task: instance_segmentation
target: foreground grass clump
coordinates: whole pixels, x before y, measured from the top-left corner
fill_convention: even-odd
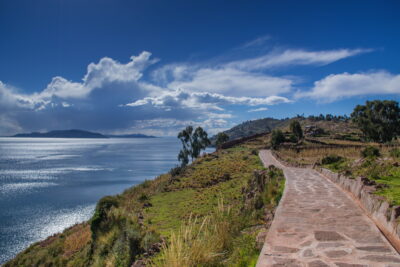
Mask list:
[[[180,242],[191,240],[197,244],[208,247],[206,256],[191,254],[192,262],[199,262],[203,266],[249,266],[256,261],[259,251],[256,246],[255,237],[265,222],[264,217],[264,209],[272,209],[277,203],[283,189],[283,174],[277,169],[264,170],[256,151],[264,144],[263,137],[229,149],[222,150],[199,158],[192,164],[184,168],[177,168],[154,179],[128,189],[120,195],[104,197],[97,204],[94,215],[90,221],[72,227],[43,241],[32,245],[4,266],[131,266],[133,262],[139,261],[167,266],[168,250],[174,251]],[[213,246],[203,244],[206,236],[213,238]],[[190,238],[183,235],[193,228]],[[181,253],[193,253],[198,250],[192,250]],[[224,205],[218,203],[223,197]],[[257,188],[257,181],[262,182]]]
[[[264,208],[271,209],[277,205],[282,195],[284,185],[283,172],[270,166],[269,171],[254,174],[254,177],[247,182],[247,186],[242,190],[244,194],[239,210],[227,205],[220,199],[217,206],[211,214],[204,217],[200,220],[199,217],[194,218],[190,216],[186,223],[182,225],[178,230],[172,232],[169,242],[164,244],[161,253],[153,260],[152,265],[163,267],[169,266],[173,267],[188,266],[255,266],[259,254],[259,250],[255,245],[255,237],[257,232],[252,228],[263,215]]]

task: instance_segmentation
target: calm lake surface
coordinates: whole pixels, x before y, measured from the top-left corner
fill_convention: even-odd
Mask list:
[[[11,258],[33,242],[41,240],[74,224],[89,219],[93,212],[96,203],[102,196],[120,193],[125,189],[147,179],[151,179],[167,171],[178,163],[176,157],[181,145],[176,138],[132,139],[71,139],[49,138],[0,138],[0,264]]]

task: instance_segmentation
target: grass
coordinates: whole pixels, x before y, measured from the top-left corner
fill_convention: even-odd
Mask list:
[[[255,176],[248,180],[244,192],[249,192],[256,193],[249,199],[243,200],[237,203],[239,205],[226,205],[219,197],[217,208],[213,208],[209,214],[202,217],[190,215],[186,222],[177,229],[171,232],[169,242],[164,244],[161,253],[155,257],[152,262],[153,266],[161,267],[196,266],[255,266],[260,251],[255,246],[255,237],[258,232],[251,227],[259,222],[263,208],[271,208],[276,206],[282,196],[284,183],[283,175],[282,171],[273,168],[261,175],[266,183],[259,192],[254,190],[260,186],[256,182],[261,180]],[[260,197],[261,205],[257,202]]]
[[[265,170],[257,155],[257,150],[265,145],[265,137],[260,137],[238,146],[201,157],[184,169],[161,175],[155,179],[128,189],[120,195],[105,197],[98,202],[94,216],[90,221],[70,228],[41,242],[32,245],[3,266],[130,266],[135,260],[144,259],[160,266],[168,266],[175,257],[180,259],[180,264],[187,264],[178,255],[186,255],[194,265],[178,265],[186,266],[253,266],[257,259],[259,252],[254,241],[258,231],[253,225],[264,225],[263,208],[273,209],[277,204],[283,191],[283,174],[277,170]],[[262,177],[268,179],[262,192],[246,197],[247,192],[255,188],[255,170],[263,172]],[[161,252],[156,248],[162,245]],[[203,248],[202,252],[198,251],[199,246]],[[224,205],[218,204],[223,199]]]

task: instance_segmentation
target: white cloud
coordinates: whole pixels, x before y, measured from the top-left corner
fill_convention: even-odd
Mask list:
[[[165,92],[161,95],[156,97],[148,97],[126,104],[126,106],[134,107],[146,105],[151,105],[163,109],[170,110],[175,107],[180,107],[203,110],[207,110],[211,109],[218,110],[223,110],[222,105],[247,105],[251,106],[264,105],[273,105],[281,103],[287,103],[292,102],[288,99],[280,96],[270,96],[262,98],[244,97],[239,97],[225,96],[221,94],[202,92],[204,93],[196,92],[191,92],[179,89],[178,90]]]
[[[293,50],[289,49],[282,52],[273,52],[257,57],[249,59],[245,59],[232,62],[226,64],[227,67],[231,67],[236,69],[247,70],[258,70],[270,68],[283,66],[298,65],[325,65],[346,58],[354,56],[360,54],[370,52],[373,50],[369,49],[345,49],[331,50],[315,51],[297,50]]]
[[[259,112],[268,110],[269,109],[265,107],[260,107],[262,108],[251,109],[247,111],[249,112]]]
[[[159,61],[151,58],[151,53],[145,51],[136,56],[132,56],[128,62],[122,63],[106,56],[95,63],[90,63],[81,81],[72,81],[60,76],[54,77],[42,91],[30,94],[21,93],[15,88],[0,82],[0,132],[46,130],[68,128],[79,128],[102,131],[123,131],[130,130],[157,131],[169,134],[188,124],[198,125],[203,124],[212,132],[228,127],[233,116],[231,111],[232,105],[247,106],[267,106],[291,102],[288,95],[293,94],[294,78],[273,76],[260,71],[275,67],[293,65],[321,65],[369,51],[361,49],[343,49],[322,51],[287,50],[282,52],[270,52],[255,58],[246,58],[234,61],[173,64],[165,65],[149,74],[155,79],[151,82],[143,78],[147,68]],[[315,88],[302,96],[318,98],[321,90],[333,90],[324,89],[331,81],[316,82]],[[253,48],[262,45],[266,38],[262,38],[244,46]],[[266,107],[259,107],[248,111],[253,112],[265,110]]]
[[[107,57],[102,58],[98,63],[90,63],[87,68],[87,71],[82,80],[82,82],[73,82],[59,76],[54,77],[52,80],[42,92],[35,94],[31,96],[32,101],[36,102],[47,101],[55,97],[65,99],[82,99],[86,98],[96,89],[100,89],[110,85],[120,84],[135,85],[131,88],[142,89],[146,91],[153,92],[160,89],[156,86],[144,83],[139,85],[139,80],[142,76],[145,69],[159,60],[157,59],[151,59],[151,53],[145,51],[136,56],[132,56],[129,62],[124,64]]]
[[[284,78],[274,77],[264,74],[247,72],[230,68],[215,69],[209,68],[204,68],[190,72],[185,80],[176,79],[168,84],[168,87],[172,89],[184,89],[189,91],[204,92],[213,92],[223,94],[228,94],[231,96],[249,96],[253,97],[258,96],[266,96],[286,93],[291,90],[292,82],[291,80]]]
[[[311,91],[305,92],[298,92],[296,95],[297,98],[307,97],[327,102],[331,102],[345,98],[356,96],[376,95],[393,94],[400,94],[400,75],[396,75],[385,71],[381,71],[377,72],[363,73],[349,74],[351,73],[333,74],[328,76],[321,80],[315,82]]]
[[[173,64],[165,65],[152,72],[153,79],[160,84],[170,89],[182,89],[194,92],[209,92],[213,93],[226,94],[230,96],[264,97],[272,95],[279,95],[291,92],[294,83],[293,78],[283,77],[276,77],[260,72],[261,71],[284,66],[301,65],[325,65],[346,58],[373,51],[370,49],[340,49],[332,50],[312,51],[289,49],[288,50],[270,51],[259,56],[221,63],[207,62],[196,64]],[[265,38],[255,40],[244,47],[257,45],[265,41]]]

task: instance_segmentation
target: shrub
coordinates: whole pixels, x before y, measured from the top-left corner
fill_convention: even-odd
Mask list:
[[[172,177],[174,177],[179,175],[183,172],[185,168],[180,166],[175,166],[177,167],[171,168],[169,172]]]
[[[274,130],[272,131],[271,140],[271,144],[272,148],[276,149],[279,145],[285,141],[285,138],[283,132],[280,130]]]
[[[329,155],[327,156],[323,158],[322,157],[321,164],[326,165],[335,163],[339,162],[343,160],[343,157],[336,155]]]
[[[300,124],[299,121],[295,120],[290,122],[290,131],[291,131],[293,135],[296,140],[296,142],[301,139],[303,138],[303,132]]]
[[[144,202],[150,199],[149,198],[145,193],[143,193],[139,196],[138,200],[141,202]]]
[[[400,158],[400,150],[399,148],[395,148],[395,149],[390,150],[390,156],[394,157],[395,158]]]
[[[257,149],[253,149],[251,152],[252,155],[256,155],[257,157],[258,153],[258,150]]]
[[[91,226],[92,236],[94,240],[96,236],[96,233],[100,230],[102,221],[106,219],[107,215],[107,213],[111,208],[112,207],[118,207],[118,202],[117,197],[110,196],[106,196],[99,200],[99,202],[97,203],[95,211],[93,216],[91,220]]]
[[[293,143],[297,143],[298,141],[298,140],[294,134],[290,134],[289,139],[289,141]]]
[[[365,148],[361,151],[361,156],[365,158],[379,157],[380,156],[380,152],[378,148],[371,146],[369,146]]]

